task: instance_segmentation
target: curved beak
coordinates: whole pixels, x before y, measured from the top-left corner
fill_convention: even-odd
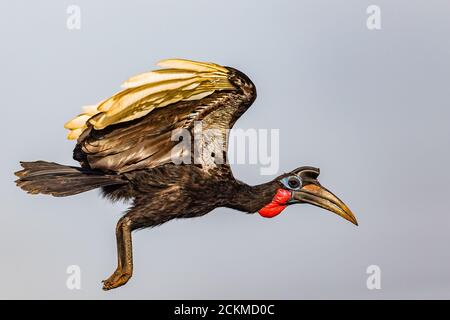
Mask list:
[[[349,208],[336,196],[331,192],[325,188],[319,185],[313,184],[304,185],[300,190],[293,193],[293,200],[299,202],[308,203],[322,208],[332,212],[338,215],[356,225],[359,225],[355,217]]]

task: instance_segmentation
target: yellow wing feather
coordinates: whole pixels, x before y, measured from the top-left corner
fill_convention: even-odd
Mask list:
[[[228,73],[228,69],[221,66],[213,63],[209,63],[193,61],[184,59],[168,59],[157,62],[157,66],[169,68],[179,69],[186,70],[190,70],[198,72],[211,72],[218,71],[224,73]]]
[[[76,139],[88,128],[88,124],[99,130],[115,124],[137,119],[146,115],[156,108],[161,108],[180,101],[199,100],[219,90],[236,90],[228,80],[228,69],[216,64],[179,59],[168,59],[159,62],[157,65],[166,69],[157,70],[144,73],[131,77],[122,84],[123,90],[96,105],[83,107],[83,113],[65,124],[65,128],[69,129],[68,139],[72,140]]]

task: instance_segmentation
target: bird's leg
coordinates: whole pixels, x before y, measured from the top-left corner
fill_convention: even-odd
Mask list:
[[[133,272],[132,249],[132,239],[131,235],[132,227],[132,221],[130,217],[124,216],[118,221],[116,229],[117,248],[118,260],[118,265],[116,270],[108,279],[103,281],[103,290],[108,290],[113,289],[126,284],[131,277]]]

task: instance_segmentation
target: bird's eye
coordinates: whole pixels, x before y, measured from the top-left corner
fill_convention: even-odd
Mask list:
[[[295,176],[291,176],[291,177],[284,178],[282,181],[283,185],[284,185],[288,188],[294,190],[299,190],[302,185],[301,179],[299,177]]]

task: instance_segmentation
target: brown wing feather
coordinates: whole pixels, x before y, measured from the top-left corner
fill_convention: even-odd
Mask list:
[[[243,112],[249,107],[256,97],[256,91],[254,86],[246,76],[231,67],[230,81],[235,81],[235,85],[239,86],[240,90],[217,92],[199,100],[178,102],[163,108],[157,109],[142,118],[110,126],[101,130],[95,130],[92,126],[79,138],[74,158],[79,161],[85,166],[90,168],[121,173],[147,168],[152,168],[171,162],[171,154],[178,141],[172,141],[172,131],[183,128],[189,130],[193,136],[194,123],[200,120],[204,129],[214,129],[219,130],[221,137],[204,135],[201,142],[202,149],[208,151],[211,146],[218,142],[223,144],[223,150],[226,150],[228,135],[228,131]],[[201,156],[196,163],[202,165],[209,165],[210,159]]]

